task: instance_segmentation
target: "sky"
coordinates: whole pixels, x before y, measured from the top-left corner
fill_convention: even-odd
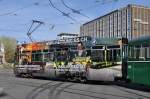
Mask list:
[[[21,42],[29,42],[29,40],[27,36],[27,33],[32,23],[32,20],[36,20],[40,21],[44,23],[36,30],[32,33],[32,36],[34,41],[53,40],[57,38],[57,34],[62,33],[60,32],[75,33],[79,33],[80,31],[80,26],[84,23],[89,21],[106,14],[112,11],[126,6],[129,4],[134,4],[146,6],[150,7],[150,0],[63,0],[66,5],[75,10],[80,11],[78,12],[82,14],[73,13],[72,10],[63,5],[62,0],[4,0],[0,0],[0,36],[7,36],[12,37],[16,39]],[[69,15],[70,18],[63,16],[63,13]],[[33,24],[33,28],[37,26],[37,24]],[[53,6],[49,3],[52,2]]]

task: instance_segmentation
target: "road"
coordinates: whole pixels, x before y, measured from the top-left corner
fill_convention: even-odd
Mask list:
[[[135,90],[129,89],[122,87],[114,85],[109,85],[111,84],[105,85],[101,85],[83,84],[79,83],[63,82],[59,81],[43,80],[39,79],[23,78],[16,78],[11,70],[7,70],[1,69],[0,72],[0,87],[4,88],[4,94],[0,96],[0,99],[150,99],[150,95],[148,92],[144,92]]]

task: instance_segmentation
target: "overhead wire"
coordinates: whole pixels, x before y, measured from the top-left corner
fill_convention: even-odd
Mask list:
[[[61,10],[56,7],[55,6],[52,2],[53,1],[49,0],[49,5],[58,11],[64,16],[74,21],[75,22],[77,22],[77,20],[70,16],[70,13],[65,13],[65,12]]]
[[[74,12],[73,11],[76,11],[80,13],[80,11],[86,10],[90,8],[90,10],[93,6],[93,8],[99,5],[99,4],[103,4],[102,5],[110,3],[120,1],[118,0],[97,0],[96,4],[97,2],[97,4],[92,5],[88,7],[83,8],[78,10],[72,8],[65,3],[64,0],[61,0],[61,3],[66,7],[71,10],[72,10],[72,12],[71,12],[68,14],[72,13],[76,13]],[[71,22],[73,23],[65,23],[68,24],[73,24],[71,25],[76,24],[81,24],[81,22],[79,23],[75,23]],[[60,25],[66,25],[64,24],[54,24],[55,26]],[[52,6],[56,8],[53,3]],[[59,10],[58,7],[57,10]],[[48,0],[50,1],[52,0]],[[51,3],[52,3],[52,2],[51,1]]]
[[[95,0],[95,3],[99,3],[106,4],[119,1],[120,0]]]
[[[75,24],[75,22],[61,23],[49,23],[45,21],[41,20],[41,21],[45,23],[43,25],[50,27],[49,28],[49,30],[53,30],[56,29],[54,28],[58,26],[69,25],[73,25],[80,24],[80,22],[76,22]],[[14,30],[13,28],[0,28],[0,31],[7,31],[20,32],[23,30],[19,29],[21,30],[16,29],[18,30]],[[27,23],[14,24],[12,25],[18,26],[16,25],[23,26],[30,24],[30,22],[25,22]],[[81,22],[82,22],[82,21],[81,20]],[[31,25],[32,25],[32,24],[31,23]],[[32,29],[32,31],[33,31],[33,30]]]
[[[3,29],[5,28],[2,29],[1,27],[0,31],[9,31],[14,32],[18,32],[18,30],[10,29]]]
[[[81,8],[77,11],[81,11],[94,8],[99,6],[101,4],[102,5],[107,4],[113,2],[116,2],[120,0],[111,0],[111,2],[110,1],[110,0],[109,1],[109,2],[106,0],[95,0],[95,4],[82,8]],[[107,1],[107,2],[106,3],[106,1]]]
[[[1,16],[5,16],[13,14],[16,16],[18,15],[14,12],[17,12],[30,7],[35,5],[36,6],[40,5],[39,4],[39,2],[34,2],[36,3],[26,6],[22,7],[12,11],[1,14],[0,15]]]
[[[0,16],[4,16],[8,15],[15,14],[15,12],[20,11],[24,9],[32,6],[33,5],[27,5],[29,6],[22,7],[13,11],[8,12],[0,15]],[[68,12],[68,14],[60,10],[51,3],[51,6],[56,9],[60,12],[65,16],[73,20],[76,21],[74,22],[70,23],[72,22],[68,23],[65,24],[76,24],[74,23],[76,22],[77,23],[77,21],[71,17],[70,16]],[[57,25],[65,25],[63,24],[49,24],[50,27],[51,25],[50,29],[53,30],[56,26]],[[0,29],[0,31],[12,31],[10,32],[15,31],[13,32],[18,32],[18,30],[6,29]],[[39,5],[39,3],[37,2],[35,3],[33,4],[35,5]],[[29,35],[30,35],[30,34],[29,33]]]
[[[64,6],[72,11],[72,13],[74,13],[78,14],[87,18],[90,18],[88,16],[80,12],[80,10],[77,10],[67,5],[64,1],[65,0],[61,0],[61,1]]]
[[[53,30],[57,25],[66,25],[67,24],[73,25],[73,24],[80,24],[80,23],[77,23],[77,21],[73,19],[76,22],[64,23],[64,24],[57,24],[57,23],[52,23],[52,24],[47,23],[48,26],[50,26],[50,28],[48,29]],[[70,18],[70,15],[69,15],[70,13],[66,13],[54,6],[54,4],[51,2],[51,0],[49,0],[50,2],[49,4],[54,8],[60,12],[65,16],[66,15],[66,17]],[[30,6],[23,7],[19,9],[16,9],[16,10],[12,11],[9,13],[5,14],[8,15],[11,14],[21,10],[30,7],[31,5]],[[2,29],[0,31],[12,31],[10,29]],[[34,5],[39,5],[39,2],[35,2]],[[86,10],[87,8],[80,9],[79,11],[81,11],[81,10]],[[101,4],[106,4],[106,2],[104,3],[101,2]],[[111,0],[117,2],[118,0]],[[93,7],[95,6],[93,5]],[[90,6],[89,8],[91,8]],[[109,0],[110,3],[110,0]],[[72,19],[72,17],[71,18]],[[98,4],[99,4],[99,3]],[[33,4],[32,4],[33,5]],[[68,6],[69,7],[69,6]],[[75,9],[76,10],[76,9]]]

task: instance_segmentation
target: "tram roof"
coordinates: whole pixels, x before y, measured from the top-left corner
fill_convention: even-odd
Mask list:
[[[150,36],[142,36],[144,37],[140,37],[129,41],[129,45],[137,45],[146,44],[150,44]]]
[[[118,44],[118,41],[122,39],[123,38],[99,38],[101,39],[96,39],[96,41],[95,45],[114,45]]]

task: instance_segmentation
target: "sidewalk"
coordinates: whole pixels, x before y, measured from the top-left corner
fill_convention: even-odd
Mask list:
[[[0,87],[0,96],[4,94],[4,88]]]

